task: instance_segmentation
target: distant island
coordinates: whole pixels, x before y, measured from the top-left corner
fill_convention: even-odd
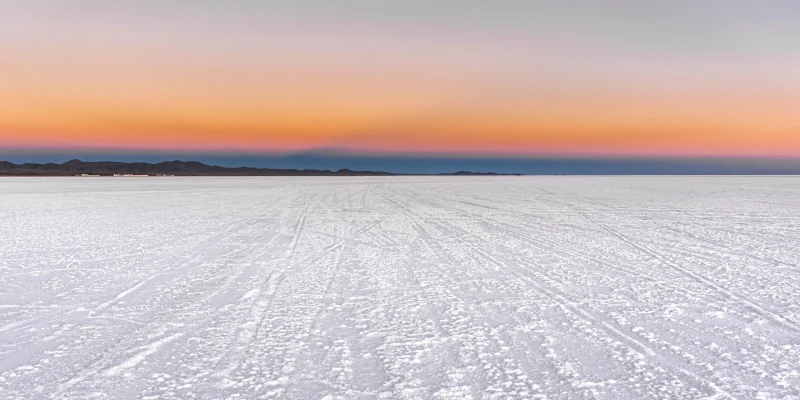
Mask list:
[[[359,171],[347,169],[331,170],[305,169],[282,169],[239,167],[234,168],[209,165],[194,161],[169,161],[157,163],[135,162],[115,162],[111,161],[87,162],[75,159],[61,164],[53,163],[29,163],[17,164],[6,161],[0,161],[0,176],[386,176],[405,175],[379,171]],[[461,171],[453,173],[443,173],[434,175],[465,176],[490,176],[507,174]]]

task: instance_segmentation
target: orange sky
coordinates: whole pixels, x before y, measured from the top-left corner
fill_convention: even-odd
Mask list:
[[[269,14],[229,11],[222,20],[204,18],[214,10],[194,9],[186,15],[152,7],[87,10],[62,5],[53,9],[21,5],[0,17],[0,63],[0,146],[35,148],[112,148],[233,150],[256,151],[331,148],[372,151],[552,154],[800,154],[800,50],[788,43],[745,45],[738,39],[731,46],[719,41],[733,34],[715,27],[718,48],[695,49],[686,44],[626,40],[630,35],[647,33],[645,24],[602,36],[561,27],[528,31],[522,20],[517,27],[463,20],[419,24],[415,14],[379,25],[369,15],[305,14],[305,10],[286,9],[282,19],[271,21]]]

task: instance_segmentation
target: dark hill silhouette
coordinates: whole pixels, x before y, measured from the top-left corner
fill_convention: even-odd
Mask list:
[[[208,176],[390,176],[395,174],[379,171],[356,171],[348,169],[340,169],[336,171],[311,169],[280,169],[241,167],[233,168],[209,165],[194,161],[183,161],[177,160],[157,163],[135,162],[130,163],[109,161],[89,162],[74,159],[61,164],[51,163],[32,163],[16,164],[5,161],[0,161],[0,175],[37,176],[69,176],[85,174],[106,176],[121,175],[147,175]],[[462,171],[452,174],[440,174],[443,175],[499,175],[492,173],[476,173]]]
[[[371,176],[392,175],[388,173],[377,171],[353,171],[345,169],[337,171],[307,169],[303,170],[293,169],[277,169],[244,167],[232,168],[209,165],[193,161],[171,161],[156,163],[134,162],[130,163],[109,161],[93,162],[85,162],[75,159],[61,164],[49,163],[32,163],[16,164],[0,160],[0,175],[37,175],[64,176],[84,174],[108,176],[117,175],[168,175],[191,176],[318,176],[341,175],[350,176],[367,175]]]

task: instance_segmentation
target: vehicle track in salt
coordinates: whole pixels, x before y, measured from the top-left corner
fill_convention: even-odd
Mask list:
[[[654,359],[660,365],[668,366],[673,373],[690,379],[711,390],[715,394],[730,398],[736,398],[721,388],[719,382],[713,382],[686,369],[696,367],[685,360],[693,358],[691,355],[673,354],[666,355],[649,343],[623,332],[620,327],[577,306],[578,302],[569,295],[559,290],[552,284],[544,285],[538,282],[552,282],[552,279],[537,272],[537,266],[528,264],[523,260],[517,260],[523,265],[528,265],[525,270],[512,269],[504,262],[478,248],[472,247],[473,251],[500,269],[506,271],[535,288],[549,298],[556,302],[561,309],[595,326],[599,326],[608,334],[616,337],[628,347],[650,360]],[[481,238],[451,225],[437,224],[443,231],[447,232],[454,238],[472,237]],[[529,274],[535,275],[537,279],[532,279]],[[471,243],[461,240],[466,246]],[[679,366],[679,362],[686,366]],[[636,359],[630,362],[635,363]]]

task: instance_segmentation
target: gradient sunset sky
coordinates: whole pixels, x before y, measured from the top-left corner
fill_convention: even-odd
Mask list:
[[[320,149],[368,152],[546,155],[633,155],[800,156],[800,0],[612,1],[448,1],[299,1],[0,0],[0,148],[232,152],[293,152]]]

